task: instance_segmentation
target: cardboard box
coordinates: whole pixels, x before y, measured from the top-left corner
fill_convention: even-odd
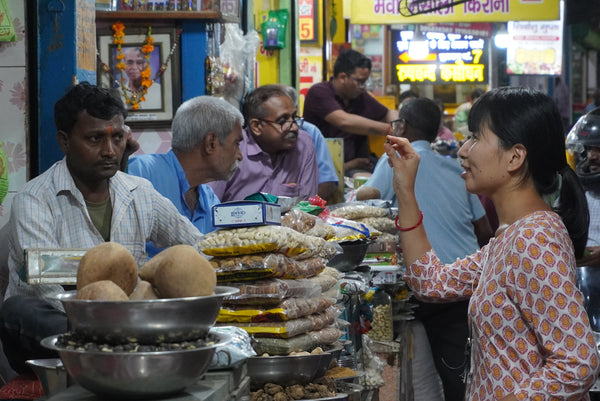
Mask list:
[[[236,227],[262,225],[281,225],[281,206],[275,203],[262,202],[258,201],[233,201],[214,205],[212,209],[213,223],[215,227]]]

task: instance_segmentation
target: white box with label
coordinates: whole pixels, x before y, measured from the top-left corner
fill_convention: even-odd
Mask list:
[[[256,201],[232,201],[214,205],[212,209],[213,223],[214,227],[232,227],[262,225],[281,225],[281,205],[274,203]]]

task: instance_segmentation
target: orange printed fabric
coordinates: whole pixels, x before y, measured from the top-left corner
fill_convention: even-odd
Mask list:
[[[444,300],[470,297],[469,316],[472,334],[471,367],[466,399],[470,401],[497,400],[514,393],[519,400],[589,400],[588,391],[597,377],[600,368],[598,354],[586,311],[583,306],[583,298],[575,283],[575,260],[571,241],[559,216],[552,212],[535,212],[515,222],[496,238],[474,255],[444,266],[431,249],[407,269],[406,279],[412,290],[422,298]]]

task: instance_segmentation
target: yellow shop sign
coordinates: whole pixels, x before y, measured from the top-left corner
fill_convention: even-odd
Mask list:
[[[552,20],[559,20],[559,6],[560,0],[470,0],[460,4],[447,7],[454,0],[351,0],[351,24],[397,24],[420,23],[459,22],[493,22],[516,21]]]
[[[489,38],[487,39],[492,24],[480,23],[471,24],[439,24],[423,26],[421,30],[426,41],[426,52],[415,58],[411,53],[411,45],[414,32],[409,30],[390,29],[391,46],[390,53],[391,69],[392,73],[391,80],[394,84],[426,82],[441,85],[445,84],[468,83],[485,84],[488,80],[487,72],[488,68]],[[472,33],[478,33],[482,36],[476,36]]]

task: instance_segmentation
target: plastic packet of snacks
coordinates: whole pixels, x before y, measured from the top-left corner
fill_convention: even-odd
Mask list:
[[[278,338],[253,338],[253,347],[258,355],[288,355],[293,352],[300,352],[304,351],[308,352],[318,346],[325,346],[336,343],[345,333],[334,326],[330,326],[319,330],[310,332],[286,339]]]
[[[335,229],[326,223],[318,217],[298,209],[292,209],[283,216],[281,220],[281,225],[288,227],[305,234],[322,238],[329,239],[335,236]]]
[[[316,283],[321,287],[321,291],[324,292],[330,289],[335,286],[338,282],[338,278],[330,274],[327,274],[326,270],[331,269],[335,269],[331,267],[326,267],[322,272],[315,276],[308,279],[310,281]]]
[[[368,205],[363,203],[355,202],[340,204],[338,206],[329,208],[331,213],[336,216],[347,219],[352,220],[369,217],[384,217],[388,216],[390,212],[389,209],[385,208]]]
[[[238,289],[239,293],[226,297],[223,301],[223,305],[259,305],[263,306],[272,305],[277,305],[286,298],[291,297],[304,297],[309,298],[321,296],[321,288],[318,283],[313,282],[308,279],[295,279],[291,280],[277,279],[269,279],[252,282],[236,283],[228,283],[227,285]]]
[[[255,280],[269,278],[302,279],[314,276],[321,272],[325,267],[327,260],[319,257],[313,257],[300,260],[296,260],[279,253],[258,254],[213,258],[209,261],[215,270],[218,282],[238,281],[247,280]]]
[[[328,247],[324,239],[300,233],[288,227],[269,225],[216,230],[205,235],[198,245],[200,250],[207,255],[219,257],[244,255],[268,252],[275,252],[299,259],[315,256],[321,256],[329,259],[335,255],[335,251]]]
[[[331,215],[326,217],[326,222],[335,229],[335,236],[329,239],[328,241],[342,242],[359,240],[373,238],[381,234],[382,233],[369,225],[351,220]]]
[[[280,303],[267,308],[261,308],[257,306],[252,307],[248,306],[223,306],[220,310],[216,321],[220,323],[237,322],[271,322],[286,321],[302,317],[321,312],[337,302],[335,298],[318,297],[316,298],[289,298],[284,300]]]
[[[397,229],[395,226],[394,220],[388,217],[368,217],[364,218],[361,218],[354,221],[365,224],[374,228],[384,233],[388,233],[393,234],[397,233]]]
[[[338,305],[332,305],[325,310],[321,312],[298,318],[280,322],[272,322],[258,323],[248,322],[244,323],[228,322],[228,324],[244,329],[249,334],[254,337],[266,337],[289,338],[312,331],[322,329],[333,324],[338,316],[341,314],[341,307]]]

